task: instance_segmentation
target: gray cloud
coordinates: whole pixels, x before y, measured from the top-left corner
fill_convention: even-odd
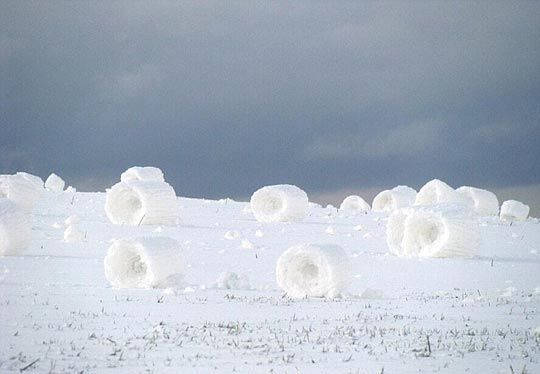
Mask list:
[[[539,148],[540,131],[540,5],[535,2],[452,2],[374,3],[301,1],[292,3],[154,2],[41,2],[7,1],[0,3],[0,168],[6,172],[24,169],[45,176],[54,169],[74,185],[101,190],[116,180],[122,170],[137,163],[161,166],[180,194],[194,196],[245,196],[264,183],[295,182],[311,192],[403,184],[417,186],[434,177],[445,179],[454,185],[469,184],[499,187],[540,183]]]

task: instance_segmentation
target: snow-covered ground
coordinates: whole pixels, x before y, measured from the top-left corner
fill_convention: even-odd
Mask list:
[[[390,255],[385,239],[386,213],[348,215],[311,203],[307,219],[299,223],[260,223],[255,220],[246,203],[178,198],[178,208],[183,222],[176,227],[112,225],[105,215],[105,193],[66,193],[48,193],[32,215],[33,242],[26,252],[17,256],[0,257],[0,372],[105,372],[121,370],[125,372],[271,372],[306,373],[323,372],[396,373],[429,372],[458,373],[540,373],[540,226],[537,219],[510,223],[494,218],[477,219],[482,243],[473,259],[406,259]],[[103,260],[112,239],[167,235],[183,245],[186,264],[185,285],[176,289],[122,290],[112,288],[105,278]],[[344,248],[352,263],[353,281],[345,297],[338,299],[289,300],[276,286],[275,264],[282,251],[299,243],[338,244]],[[64,242],[65,219],[75,214],[81,218],[76,225],[84,241]],[[239,279],[223,276],[222,272],[234,272]]]

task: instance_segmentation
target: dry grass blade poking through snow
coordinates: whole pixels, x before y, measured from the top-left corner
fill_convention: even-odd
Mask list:
[[[493,216],[498,215],[499,211],[499,202],[495,194],[490,191],[478,188],[466,186],[462,186],[455,190],[459,193],[472,200],[474,204],[474,210],[478,215],[485,216]]]
[[[31,227],[27,215],[22,213],[18,207],[11,201],[5,198],[0,198],[0,256],[9,255],[16,255],[25,249],[30,241],[31,231]]]
[[[105,209],[107,215],[111,222],[115,224],[138,225],[175,225],[179,222],[177,201],[175,192],[173,188],[165,182],[143,181],[119,182],[107,191]]]
[[[136,180],[145,181],[149,181],[164,182],[164,176],[162,170],[158,168],[154,167],[141,167],[135,166],[128,169],[121,174],[121,181],[123,182]]]
[[[396,211],[389,217],[386,235],[390,250],[395,254],[401,257],[471,257],[475,252],[479,244],[479,236],[476,224],[458,207],[451,207],[438,206],[434,207],[424,207],[406,208]]]
[[[353,213],[368,213],[371,209],[370,205],[362,198],[356,195],[352,195],[345,198],[341,204],[339,209],[346,212]]]
[[[252,195],[250,203],[251,209],[256,219],[261,222],[279,222],[300,221],[306,216],[309,204],[307,195],[304,191],[297,187],[292,185],[274,185],[264,187],[258,190]]]
[[[386,190],[381,192],[374,198],[372,206],[374,211],[381,212],[391,212],[397,209],[410,206],[414,204],[417,193],[417,191],[407,186],[400,186],[402,185],[396,187],[391,190]]]
[[[170,238],[158,237],[150,238],[126,239],[115,240],[109,248],[104,261],[105,275],[107,279],[115,288],[161,288],[176,284],[183,277],[184,267],[181,248],[178,242]]]
[[[337,297],[343,291],[350,281],[350,266],[348,257],[342,248],[338,246],[328,245],[313,245],[303,244],[294,246],[285,251],[278,259],[276,267],[276,278],[278,286],[284,290],[288,296],[293,298],[316,297]]]
[[[529,214],[530,209],[529,206],[515,200],[508,200],[503,202],[500,212],[500,218],[507,221],[520,220],[526,220]]]

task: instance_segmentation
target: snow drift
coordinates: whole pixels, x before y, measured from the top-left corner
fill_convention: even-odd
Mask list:
[[[349,283],[350,279],[350,271],[349,260],[344,251],[341,247],[333,245],[316,245],[302,244],[291,247],[287,250],[279,257],[276,267],[276,278],[278,286],[284,290],[288,296],[293,298],[316,297],[334,297],[339,295]]]
[[[165,182],[145,181],[134,181],[120,182],[107,191],[105,209],[107,215],[111,222],[115,224],[138,225],[175,225],[179,222],[177,202],[175,191],[170,185]]]
[[[403,257],[469,257],[473,255],[479,244],[479,237],[477,225],[464,213],[460,206],[445,206],[427,207],[418,207],[404,208],[396,211],[388,218],[386,234],[387,243],[391,251],[398,256]]]
[[[309,204],[307,194],[299,188],[293,185],[274,185],[264,187],[256,191],[252,196],[250,202],[251,209],[256,219],[261,222],[278,222],[301,221],[306,215]]]
[[[45,188],[50,191],[55,192],[62,192],[64,189],[65,185],[65,181],[57,175],[53,173],[49,175],[49,176],[45,182]]]
[[[7,198],[11,200],[23,210],[27,212],[32,211],[38,201],[40,200],[44,193],[43,185],[39,183],[38,177],[32,176],[26,173],[18,173],[14,175],[0,175],[0,198]]]
[[[128,169],[121,174],[121,181],[123,182],[136,180],[145,181],[149,181],[164,182],[164,176],[162,170],[158,168],[154,167],[143,167],[135,166]]]
[[[487,216],[498,215],[499,211],[499,202],[495,194],[487,190],[482,189],[468,186],[461,186],[456,191],[472,201],[474,205],[474,212],[482,216]]]
[[[371,209],[370,205],[362,198],[356,195],[352,195],[345,198],[341,204],[339,210],[354,213],[365,213],[370,211]]]
[[[397,209],[410,206],[414,204],[417,193],[414,189],[407,186],[397,186],[390,190],[385,190],[379,193],[374,199],[372,205],[373,210],[379,212],[391,212]]]
[[[107,279],[114,287],[121,288],[162,288],[178,282],[183,277],[184,265],[181,249],[179,243],[173,239],[164,237],[153,237],[149,238],[125,239],[115,240],[108,250],[107,255],[104,260],[105,275]]]
[[[459,193],[447,184],[444,182],[437,179],[434,179],[425,184],[417,193],[415,201],[415,205],[424,205],[447,204],[459,204],[464,207],[472,209],[473,207],[473,201],[468,196]]]
[[[31,227],[30,223],[27,219],[27,215],[22,212],[13,202],[5,198],[0,198],[0,256],[11,255],[16,255],[25,249],[29,243],[31,235]]]
[[[523,220],[527,219],[530,210],[529,206],[515,200],[508,200],[503,202],[500,212],[500,219],[508,221],[519,220]]]

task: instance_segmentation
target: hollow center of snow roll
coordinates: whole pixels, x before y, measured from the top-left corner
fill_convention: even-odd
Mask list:
[[[414,249],[414,252],[419,253],[431,247],[441,236],[442,232],[440,223],[432,217],[420,215],[412,215],[407,222],[408,231],[407,229],[408,238],[407,243],[410,249]]]
[[[263,212],[267,214],[272,214],[281,210],[283,206],[283,201],[279,196],[271,195],[268,198],[263,201],[261,207]]]
[[[321,269],[319,265],[309,254],[298,254],[295,259],[292,267],[293,271],[291,275],[291,280],[296,283],[297,287],[305,292],[309,295],[320,286],[321,276]]]
[[[134,191],[126,189],[120,194],[116,197],[118,198],[114,200],[114,205],[113,207],[115,215],[125,222],[133,222],[141,219],[142,213],[142,203],[138,195]]]
[[[120,265],[123,269],[117,273],[121,274],[124,279],[130,283],[137,284],[143,281],[147,274],[147,266],[138,253],[127,249],[125,249],[125,257],[121,259]]]

